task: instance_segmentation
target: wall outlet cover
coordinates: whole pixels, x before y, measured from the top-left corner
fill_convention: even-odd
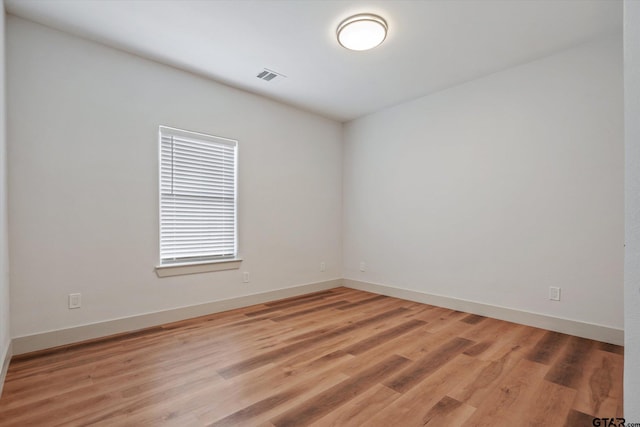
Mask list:
[[[76,309],[81,307],[81,294],[79,293],[68,294],[68,308],[71,309]]]

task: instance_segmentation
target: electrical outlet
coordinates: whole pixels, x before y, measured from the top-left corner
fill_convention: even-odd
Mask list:
[[[363,261],[361,261],[360,264],[360,271],[362,272],[366,271],[367,266],[365,262]]]
[[[69,309],[73,309],[80,308],[81,306],[81,294],[79,293],[75,293],[73,294],[69,294],[68,297],[68,307]]]
[[[322,272],[326,271],[326,264],[325,262],[321,262],[320,265],[320,271]]]
[[[250,281],[250,277],[249,272],[243,272],[243,283],[249,283]]]
[[[560,297],[561,289],[558,287],[549,286],[549,299],[552,300],[556,301],[560,301]]]

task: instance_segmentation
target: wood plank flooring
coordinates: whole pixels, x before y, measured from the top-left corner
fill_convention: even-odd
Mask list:
[[[0,425],[5,426],[271,426],[512,426],[590,426],[594,417],[622,417],[623,351],[622,347],[474,315],[345,288],[338,288],[156,327],[136,333],[14,358],[11,363],[0,404]]]

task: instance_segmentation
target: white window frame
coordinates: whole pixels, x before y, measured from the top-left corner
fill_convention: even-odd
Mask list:
[[[238,195],[237,191],[238,151],[238,144],[236,140],[210,135],[164,126],[160,126],[158,132],[158,197],[158,250],[159,262],[156,268],[157,276],[162,277],[234,269],[239,269],[241,260],[238,255],[238,224],[237,205]],[[200,259],[176,258],[169,261],[162,258],[162,208],[163,204],[162,183],[162,137],[176,137],[186,141],[190,140],[200,143],[210,143],[222,146],[234,146],[234,164],[233,179],[234,211],[233,254],[222,257],[204,257]]]

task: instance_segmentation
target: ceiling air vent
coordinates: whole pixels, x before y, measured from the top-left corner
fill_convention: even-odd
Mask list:
[[[277,77],[286,78],[286,76],[284,75],[269,69],[265,68],[264,70],[259,73],[256,77],[263,80],[267,81],[271,81]]]

